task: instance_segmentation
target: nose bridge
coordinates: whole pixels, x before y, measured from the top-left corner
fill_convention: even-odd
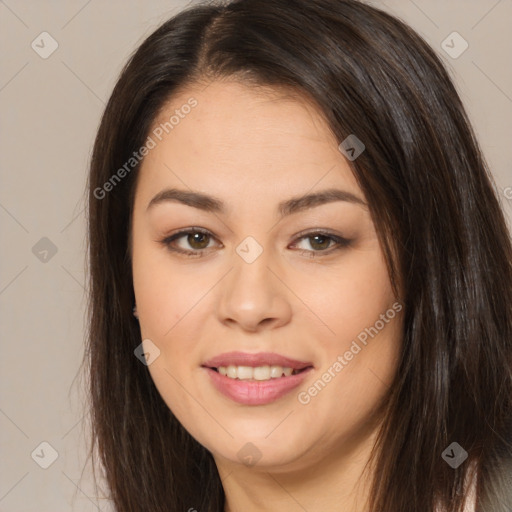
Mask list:
[[[233,256],[233,269],[225,279],[221,289],[221,296],[218,309],[219,320],[223,322],[229,321],[238,323],[245,329],[253,330],[265,320],[273,319],[275,323],[280,324],[287,322],[291,311],[286,294],[286,289],[274,275],[275,269],[272,257],[273,251],[264,247],[253,237],[246,237],[235,249]]]

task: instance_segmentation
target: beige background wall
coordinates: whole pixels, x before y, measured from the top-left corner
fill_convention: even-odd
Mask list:
[[[93,138],[103,109],[122,64],[135,47],[163,21],[187,3],[179,0],[72,0],[0,0],[1,69],[0,74],[0,165],[1,169],[0,212],[1,253],[0,266],[0,325],[2,345],[0,364],[0,512],[107,511],[108,505],[94,498],[88,469],[81,478],[84,461],[82,428],[86,419],[75,379],[83,351],[84,315],[84,253],[85,247],[84,186]],[[512,73],[510,63],[512,44],[512,0],[388,0],[371,2],[399,16],[419,31],[447,62],[478,133],[485,154],[489,162],[508,218],[512,220],[512,187],[512,120]],[[455,30],[470,44],[465,52],[453,59],[440,45]],[[464,48],[462,39],[447,40],[453,56]],[[52,49],[50,36],[37,36],[47,31],[59,46],[46,60],[39,55]]]

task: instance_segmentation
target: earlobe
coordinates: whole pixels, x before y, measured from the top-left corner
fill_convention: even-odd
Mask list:
[[[133,311],[133,313],[134,317],[138,319],[139,317],[137,312],[137,308],[135,304],[132,311]]]

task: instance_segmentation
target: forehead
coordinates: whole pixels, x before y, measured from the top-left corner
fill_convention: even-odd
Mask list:
[[[350,192],[361,194],[350,167],[338,149],[336,138],[318,108],[306,97],[291,90],[255,87],[235,82],[223,81],[184,89],[168,101],[155,120],[150,133],[156,144],[145,158],[140,170],[139,184],[143,192],[150,189],[152,193],[165,186],[174,185],[208,191],[217,196],[257,194],[264,198],[274,193],[280,197],[305,193],[319,184],[322,188],[341,185]],[[161,140],[157,137],[153,133],[160,133]]]

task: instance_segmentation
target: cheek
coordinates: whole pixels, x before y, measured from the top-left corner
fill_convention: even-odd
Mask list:
[[[331,340],[337,340],[335,348],[338,349],[340,344],[350,343],[364,329],[374,325],[381,315],[385,313],[395,301],[385,262],[380,252],[376,251],[359,251],[354,253],[348,258],[337,269],[329,269],[325,274],[323,279],[320,273],[313,274],[305,283],[300,293],[307,298],[306,302],[326,327],[327,338]]]
[[[166,251],[159,248],[153,248],[142,245],[134,250],[133,261],[133,283],[141,325],[145,330],[147,336],[151,335],[162,338],[170,334],[196,303],[204,293],[205,281],[197,278],[197,271],[193,271],[191,267],[184,266],[179,268],[171,263],[170,258]]]
[[[133,280],[142,339],[150,339],[159,349],[159,356],[148,367],[151,377],[163,400],[178,418],[186,418],[190,404],[190,398],[182,384],[198,371],[197,366],[200,359],[200,336],[201,323],[197,321],[197,316],[205,306],[206,301],[199,301],[205,292],[205,279],[194,278],[191,265],[188,270],[171,264],[165,252],[149,247],[140,247],[134,251],[133,262]]]
[[[368,252],[360,254],[337,271],[334,277],[331,273],[324,290],[309,295],[312,309],[330,330],[317,326],[317,332],[328,333],[314,337],[310,330],[311,337],[315,339],[321,360],[318,378],[310,387],[301,390],[300,403],[312,408],[314,417],[328,419],[328,434],[334,439],[340,435],[340,429],[350,432],[356,432],[362,429],[388,390],[395,376],[401,348],[402,318],[400,300],[394,297],[385,262],[378,254]]]

